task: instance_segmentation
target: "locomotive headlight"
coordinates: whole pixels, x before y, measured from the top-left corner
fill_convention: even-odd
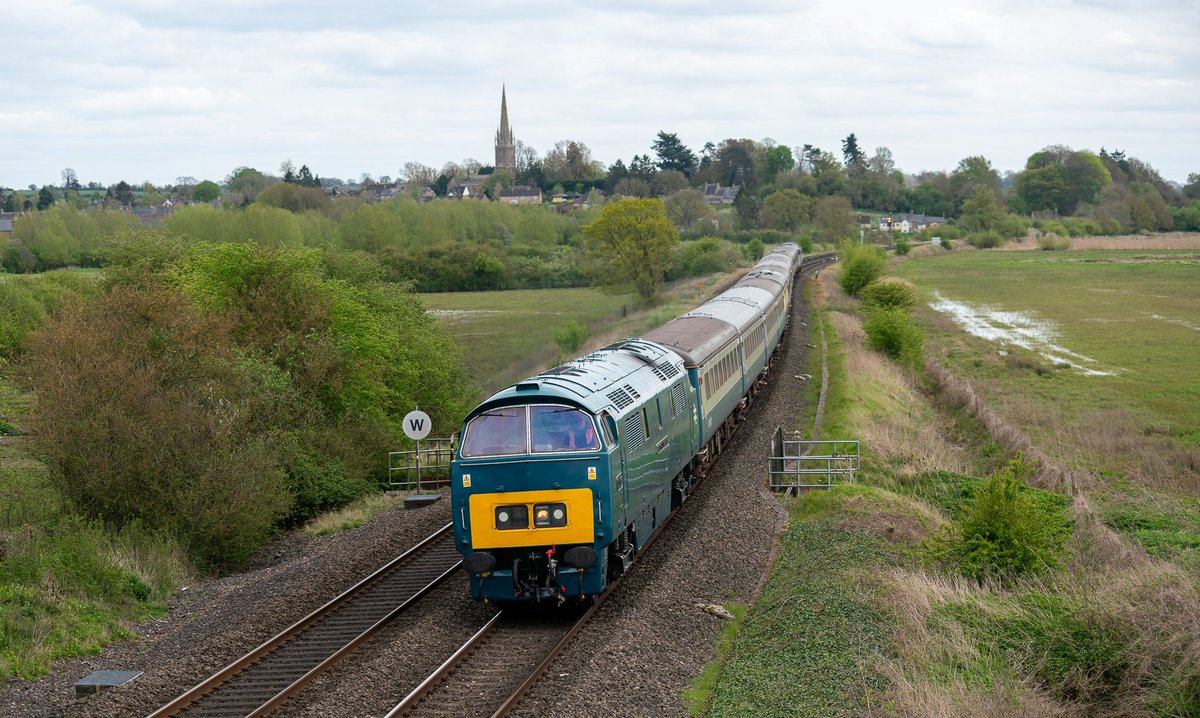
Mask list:
[[[522,529],[528,527],[528,509],[526,505],[508,505],[496,507],[495,512],[496,525],[497,529]]]
[[[547,504],[538,504],[534,506],[534,526],[539,528],[548,527],[561,527],[566,525],[566,507],[565,503],[551,503]]]

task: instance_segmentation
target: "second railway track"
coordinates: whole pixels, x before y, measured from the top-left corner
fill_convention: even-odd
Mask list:
[[[454,546],[451,527],[447,525],[414,547],[306,617],[151,714],[148,718],[165,718],[169,716],[246,717],[267,715],[325,668],[354,649],[443,580],[458,570],[461,557]]]

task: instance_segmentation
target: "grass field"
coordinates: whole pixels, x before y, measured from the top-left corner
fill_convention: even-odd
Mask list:
[[[999,339],[994,341],[966,335],[956,323],[932,311],[926,312],[933,342],[954,371],[979,382],[992,401],[1005,408],[1037,437],[1092,469],[1114,471],[1124,467],[1098,465],[1097,459],[1117,458],[1106,453],[1099,457],[1090,445],[1074,449],[1073,424],[1110,433],[1115,428],[1145,436],[1166,435],[1187,446],[1200,447],[1200,255],[1193,252],[1092,251],[1048,253],[957,253],[898,264],[895,273],[916,283],[927,301],[950,300],[970,307],[976,321],[989,322]]]
[[[591,288],[520,290],[492,292],[429,293],[420,295],[427,309],[447,325],[463,350],[463,361],[472,376],[486,391],[495,390],[547,367],[560,360],[569,359],[617,338],[637,335],[703,302],[745,269],[738,269],[730,273],[676,282],[665,287],[659,304],[649,308],[637,306],[635,294],[608,295]],[[590,340],[578,351],[567,357],[555,344],[555,333],[571,321],[578,321],[587,326]]]
[[[963,536],[964,517],[977,510],[972,495],[991,472],[1010,465],[1014,449],[971,407],[962,406],[925,372],[904,370],[867,347],[859,303],[841,293],[831,270],[816,297],[829,341],[832,366],[823,435],[863,439],[863,463],[855,485],[810,494],[794,504],[778,561],[759,602],[747,609],[734,639],[691,693],[705,696],[709,715],[1061,716],[1104,715],[1142,717],[1200,715],[1200,642],[1194,629],[1200,601],[1195,559],[1200,542],[1200,518],[1195,497],[1194,413],[1169,387],[1194,391],[1197,360],[1186,323],[1195,313],[1197,264],[1193,256],[1108,252],[1042,254],[965,252],[893,264],[891,271],[912,279],[930,302],[957,302],[959,318],[981,334],[1008,338],[1005,346],[970,334],[946,314],[922,308],[927,356],[948,367],[1008,423],[1031,436],[1030,445],[1092,478],[1074,495],[1021,488],[1070,527],[1071,536],[1033,573],[979,580],[938,559],[938,548]],[[1097,318],[1131,324],[1144,313],[1160,316],[1116,339],[1093,336]],[[1156,363],[1171,360],[1171,371],[1155,374]]]

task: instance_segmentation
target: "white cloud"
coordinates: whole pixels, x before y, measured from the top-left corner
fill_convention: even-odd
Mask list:
[[[63,165],[75,167],[84,181],[146,178],[167,181],[181,174],[219,178],[242,163],[273,170],[288,156],[328,176],[395,174],[405,160],[437,165],[469,156],[490,160],[502,81],[508,82],[511,118],[520,139],[544,152],[562,137],[581,139],[606,163],[647,151],[658,130],[678,132],[693,148],[728,137],[771,137],[792,147],[808,142],[832,150],[851,131],[868,147],[889,146],[903,170],[950,169],[964,156],[983,153],[1000,169],[1018,169],[1030,153],[1057,142],[1081,148],[1121,147],[1176,180],[1200,169],[1200,147],[1189,134],[1200,119],[1200,6],[1168,0],[1152,3],[991,0],[956,7],[933,1],[720,2],[716,0],[622,1],[591,5],[512,2],[452,5],[225,0],[184,5],[146,0],[47,0],[36,13],[7,13],[6,49],[22,70],[9,74],[0,124],[16,151],[0,152],[0,183],[56,182]]]

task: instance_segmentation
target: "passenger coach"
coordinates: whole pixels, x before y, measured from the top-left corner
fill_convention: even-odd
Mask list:
[[[793,278],[800,262],[800,247],[789,243],[774,249],[729,290],[639,339],[622,340],[498,392],[467,415],[452,471],[452,500],[455,538],[475,599],[503,601],[559,601],[602,593],[612,579],[627,570],[642,547],[690,493],[696,476],[719,453],[767,374],[772,355],[786,327]]]

